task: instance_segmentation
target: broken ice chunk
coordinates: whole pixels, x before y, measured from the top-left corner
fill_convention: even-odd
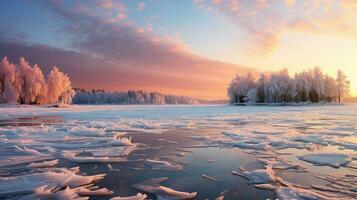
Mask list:
[[[337,153],[321,153],[319,154],[310,154],[299,156],[298,158],[307,162],[313,163],[313,164],[317,165],[321,165],[330,166],[336,168],[338,168],[347,164],[352,161],[351,156],[347,154]]]
[[[84,187],[78,187],[80,188],[75,188],[74,191],[78,194],[82,196],[98,196],[109,195],[113,194],[113,191],[111,191],[106,188],[95,189],[91,189]]]
[[[139,193],[135,196],[125,197],[114,197],[109,200],[145,200],[147,196],[147,195]]]
[[[0,196],[16,195],[25,194],[30,194],[36,191],[37,188],[44,185],[48,185],[50,187],[60,189],[68,186],[71,187],[76,187],[90,184],[104,178],[105,174],[101,174],[90,176],[85,176],[75,174],[78,170],[76,167],[73,171],[65,169],[57,169],[57,171],[51,171],[40,173],[36,173],[19,176],[5,177],[0,177]]]
[[[65,158],[71,161],[79,163],[94,163],[101,162],[105,163],[122,162],[126,162],[128,158],[124,157],[125,158],[117,157],[106,157],[108,156],[100,157],[80,156],[77,156],[76,153],[68,151],[65,151],[63,154],[64,158]]]
[[[147,180],[137,184],[134,184],[133,187],[139,190],[150,193],[156,195],[157,199],[169,199],[176,200],[185,199],[189,199],[194,198],[197,194],[197,192],[193,192],[189,193],[190,192],[185,192],[177,191],[168,187],[162,186],[160,186],[160,183],[167,180],[169,178],[165,177],[160,177],[162,178],[155,178]]]
[[[52,167],[58,164],[58,159],[50,161],[39,162],[41,163],[35,163],[33,162],[28,165],[28,167],[33,168],[41,168],[48,167]]]
[[[178,171],[183,169],[183,167],[182,165],[170,163],[166,161],[156,160],[146,159],[145,164],[151,166],[152,170],[161,170],[174,171]]]
[[[304,200],[304,199],[299,197],[293,190],[287,187],[280,187],[280,188],[275,191],[275,192],[277,199],[282,200],[293,200],[291,199],[298,200]]]
[[[80,197],[72,188],[71,190],[68,186],[66,189],[58,191],[53,191],[53,188],[48,188],[48,186],[47,185],[43,186],[37,187],[34,194],[28,195],[22,198],[19,199],[24,200],[35,200],[33,199],[50,200],[55,199],[62,200],[86,200],[89,198],[87,197]]]
[[[249,180],[250,183],[258,184],[262,183],[266,183],[275,182],[276,180],[275,172],[273,170],[271,165],[268,165],[265,169],[251,170],[253,171],[242,170],[242,172],[233,171],[231,172],[235,175],[241,176]]]

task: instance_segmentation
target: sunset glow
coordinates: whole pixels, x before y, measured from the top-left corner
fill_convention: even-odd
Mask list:
[[[351,82],[351,95],[357,97],[357,1],[347,0],[278,0],[274,1],[260,0],[255,1],[245,0],[184,0],[180,1],[110,0],[77,1],[55,0],[47,2],[39,1],[4,0],[0,2],[0,57],[8,56],[12,60],[16,61],[22,56],[27,57],[32,64],[38,64],[47,75],[55,64],[71,77],[73,87],[104,89],[114,91],[138,90],[155,91],[167,94],[184,95],[205,99],[227,99],[227,85],[235,74],[251,71],[255,73],[276,71],[286,67],[291,75],[317,66],[331,76],[335,77],[338,69],[342,70]]]

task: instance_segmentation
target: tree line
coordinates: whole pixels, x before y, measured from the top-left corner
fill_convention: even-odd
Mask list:
[[[147,92],[139,90],[137,91],[130,90],[126,92],[117,92],[119,91],[111,92],[99,89],[88,90],[81,88],[75,88],[76,94],[73,99],[73,104],[196,104],[200,103],[200,100],[184,96],[165,95],[160,93],[154,92]]]
[[[340,70],[337,71],[337,77],[335,78],[323,73],[320,68],[316,67],[315,68],[295,74],[294,77],[290,77],[287,69],[285,68],[269,75],[262,73],[257,79],[250,73],[248,73],[244,76],[237,75],[230,83],[227,90],[227,94],[230,100],[230,103],[265,103],[310,102],[316,103],[317,102],[331,102],[336,101],[341,102],[342,98],[349,95],[350,89],[350,83],[345,74]]]
[[[70,104],[75,93],[71,86],[71,82],[68,76],[62,72],[55,66],[48,75],[46,80],[41,69],[38,65],[31,66],[27,60],[23,57],[20,58],[18,64],[11,63],[5,56],[0,63],[0,103],[17,104],[15,103],[24,104],[48,104],[63,103]]]

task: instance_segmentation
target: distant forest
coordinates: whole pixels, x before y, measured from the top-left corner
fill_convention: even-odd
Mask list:
[[[154,92],[136,91],[130,90],[126,92],[110,92],[103,90],[98,89],[88,90],[83,89],[79,88],[75,88],[76,93],[72,100],[73,104],[197,104],[202,103],[201,100],[184,96],[165,95],[160,93]]]
[[[259,78],[255,78],[250,72],[244,76],[237,75],[229,84],[227,93],[231,104],[240,103],[265,103],[310,102],[316,103],[319,102],[340,102],[343,98],[348,96],[350,91],[350,83],[343,72],[339,70],[335,78],[323,73],[320,68],[317,67],[308,71],[304,71],[300,73],[296,73],[294,77],[290,77],[287,69],[285,68],[275,73],[269,75],[261,74]]]

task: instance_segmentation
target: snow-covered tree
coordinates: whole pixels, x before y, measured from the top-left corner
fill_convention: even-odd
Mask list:
[[[241,76],[237,75],[231,82],[227,90],[227,93],[230,98],[230,102],[233,103],[242,103],[246,100],[243,100],[246,98],[249,91],[250,90],[255,87],[255,81],[253,76],[252,73],[248,72],[246,76]]]
[[[27,104],[38,104],[46,102],[45,97],[46,99],[46,85],[44,77],[40,68],[36,65],[32,68],[29,63],[24,59],[26,58],[21,57],[19,63],[19,76],[20,78],[19,83],[21,84],[20,103]]]
[[[4,57],[1,62],[0,65],[0,103],[16,103],[19,96],[19,94],[17,90],[16,89],[16,66],[13,64],[9,62],[7,57]]]
[[[276,73],[271,74],[270,79],[269,92],[272,96],[273,102],[286,102],[290,101],[291,97],[291,85],[290,78],[288,72],[289,71],[285,68]]]
[[[71,103],[73,96],[75,95],[75,91],[72,89],[70,80],[68,76],[62,72],[56,67],[54,67],[48,76],[47,86],[48,90],[48,102],[51,103],[63,103],[67,104]]]
[[[249,103],[253,103],[251,104],[257,103],[257,90],[254,88],[253,88],[249,90],[247,94],[247,98],[246,96],[245,101],[247,101]]]
[[[342,98],[349,95],[350,91],[350,81],[348,80],[347,79],[346,75],[340,70],[338,70],[337,75],[337,80],[336,78],[337,83],[338,99],[339,103],[340,103]]]
[[[8,61],[7,57],[4,57],[1,62],[0,67],[0,103],[10,103],[33,104],[62,103],[70,103],[74,93],[71,87],[71,83],[68,76],[59,71],[56,67],[50,73],[47,83],[41,70],[38,65],[31,66],[25,58],[21,57],[18,65],[13,64]]]
[[[318,97],[318,101],[324,101],[325,99],[325,87],[324,76],[320,68],[316,67],[315,67],[313,71],[313,81],[314,87],[316,90]]]
[[[264,103],[268,101],[268,83],[268,78],[263,72],[260,76],[260,77],[257,82],[257,102],[260,103]]]
[[[335,99],[337,95],[337,87],[336,80],[333,78],[327,75],[325,75],[324,82],[324,86],[325,92],[324,92],[326,100],[327,101],[332,102],[330,101],[335,101]]]
[[[297,102],[304,102],[308,100],[308,94],[310,90],[311,86],[308,80],[308,73],[304,71],[302,73],[296,74],[295,75],[294,81],[295,83],[294,88],[295,98]]]

